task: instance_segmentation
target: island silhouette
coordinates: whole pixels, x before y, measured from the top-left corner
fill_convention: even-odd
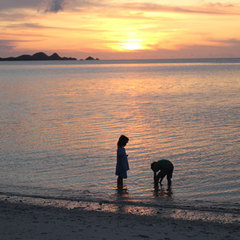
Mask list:
[[[95,58],[95,59],[92,57],[90,56],[85,59],[86,60],[99,60],[99,58]]]
[[[0,61],[33,61],[38,60],[36,61],[51,60],[77,60],[76,58],[70,57],[61,57],[56,53],[53,54],[49,56],[43,52],[39,52],[32,55],[26,55],[28,54],[21,55],[17,57],[14,57],[0,58]],[[84,60],[100,60],[97,58],[95,59],[89,56]]]

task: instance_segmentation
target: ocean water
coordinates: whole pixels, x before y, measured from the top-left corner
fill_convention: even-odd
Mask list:
[[[165,200],[183,202],[206,202],[217,205],[226,203],[239,208],[240,200],[240,97],[240,60],[186,60],[171,60],[112,61],[22,62],[0,62],[0,193],[19,196],[40,196],[51,199],[98,199],[109,200],[117,198],[115,169],[117,142],[120,135],[125,134],[130,140],[126,148],[129,159],[130,170],[124,183],[127,189],[124,197],[133,202],[148,202],[155,204]],[[168,193],[163,189],[158,192],[153,192],[153,176],[149,163],[164,158],[172,161],[175,167],[174,171],[172,192]],[[166,179],[163,182],[166,189]]]

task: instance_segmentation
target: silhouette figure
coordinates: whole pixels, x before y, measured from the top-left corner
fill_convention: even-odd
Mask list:
[[[117,145],[118,147],[117,152],[117,156],[116,173],[114,173],[118,176],[117,181],[117,185],[118,189],[122,189],[123,187],[123,179],[126,179],[127,177],[127,172],[129,169],[128,159],[128,155],[127,155],[124,147],[125,147],[129,140],[126,136],[122,135],[121,135],[118,141]]]
[[[168,185],[168,189],[166,190],[170,191],[171,189],[171,185],[172,181],[171,181],[174,168],[173,164],[168,160],[164,159],[163,159],[156,162],[154,162],[151,164],[151,168],[154,173],[154,188],[157,189],[158,189],[158,184],[159,182],[161,187],[162,185],[162,181],[165,176],[167,176]]]

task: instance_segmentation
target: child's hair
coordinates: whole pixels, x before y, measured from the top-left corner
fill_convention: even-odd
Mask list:
[[[158,162],[152,162],[151,164],[151,168],[155,173],[156,171],[156,163]]]
[[[127,143],[129,140],[129,138],[124,135],[121,135],[118,141],[117,146],[120,147],[124,147]]]

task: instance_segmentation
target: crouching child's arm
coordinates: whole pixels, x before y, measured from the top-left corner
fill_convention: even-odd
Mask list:
[[[158,188],[158,184],[159,180],[157,176],[157,174],[158,173],[154,172],[154,188]]]

